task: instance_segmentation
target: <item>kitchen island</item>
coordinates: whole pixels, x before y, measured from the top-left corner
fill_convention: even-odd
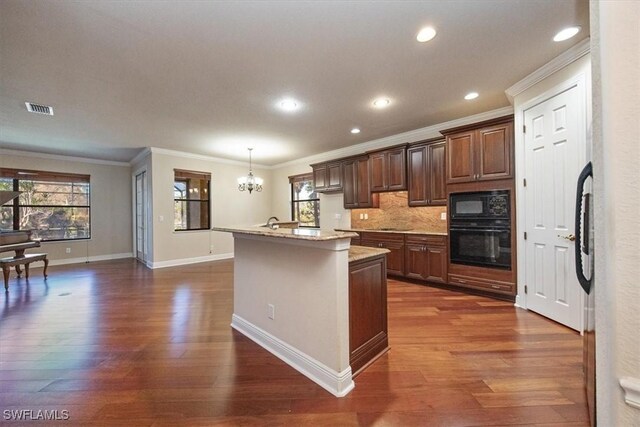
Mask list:
[[[356,233],[313,229],[271,229],[267,227],[214,227],[213,231],[232,232],[234,237],[234,311],[230,325],[336,396],[341,397],[349,393],[354,387],[353,376],[389,349],[386,328],[386,249],[370,248],[350,248],[350,240]]]

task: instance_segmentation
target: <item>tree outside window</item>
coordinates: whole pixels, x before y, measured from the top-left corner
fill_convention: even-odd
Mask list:
[[[293,221],[298,221],[301,227],[307,227],[320,228],[320,223],[319,196],[315,191],[312,173],[308,174],[297,175],[289,177],[291,192],[291,217]]]
[[[31,237],[48,241],[86,239],[91,238],[90,215],[90,176],[84,175],[40,171],[0,168],[0,190],[7,191],[19,191],[20,195],[11,202],[4,205],[0,208],[0,230],[7,231],[32,230]]]

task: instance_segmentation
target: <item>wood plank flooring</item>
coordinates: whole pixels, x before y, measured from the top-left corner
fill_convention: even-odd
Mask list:
[[[356,389],[345,398],[337,399],[231,328],[233,265],[231,260],[155,270],[150,270],[130,259],[50,268],[47,282],[34,272],[28,284],[13,274],[0,311],[0,418],[4,424],[6,410],[69,410],[70,421],[59,421],[59,425],[105,425],[152,426],[201,425],[384,426],[589,425],[582,380],[582,339],[578,334],[540,316],[499,301],[390,280],[388,298],[390,351],[356,378]]]

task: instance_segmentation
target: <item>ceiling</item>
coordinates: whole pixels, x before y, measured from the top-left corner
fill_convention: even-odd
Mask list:
[[[588,0],[435,1],[227,1],[34,2],[3,0],[0,5],[0,147],[127,162],[147,146],[244,161],[251,146],[255,162],[272,165],[510,105],[503,91],[589,35]],[[557,31],[570,25],[581,25],[582,31],[572,39],[557,44],[551,40]],[[54,106],[54,117],[26,112],[25,101]],[[427,44],[415,41],[419,28],[430,24],[438,30],[437,36]],[[283,97],[295,97],[301,107],[292,114],[275,108]],[[387,109],[374,109],[371,102],[378,96],[386,96],[392,101]],[[472,90],[481,95],[471,102],[462,98]],[[361,127],[361,134],[350,134],[352,127]]]

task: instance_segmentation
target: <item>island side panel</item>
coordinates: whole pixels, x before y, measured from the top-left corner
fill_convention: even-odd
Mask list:
[[[234,248],[234,314],[324,365],[337,373],[348,371],[348,383],[352,384],[349,362],[348,253],[349,239],[317,242],[302,241],[236,234]],[[269,303],[274,305],[274,319],[269,318]]]

